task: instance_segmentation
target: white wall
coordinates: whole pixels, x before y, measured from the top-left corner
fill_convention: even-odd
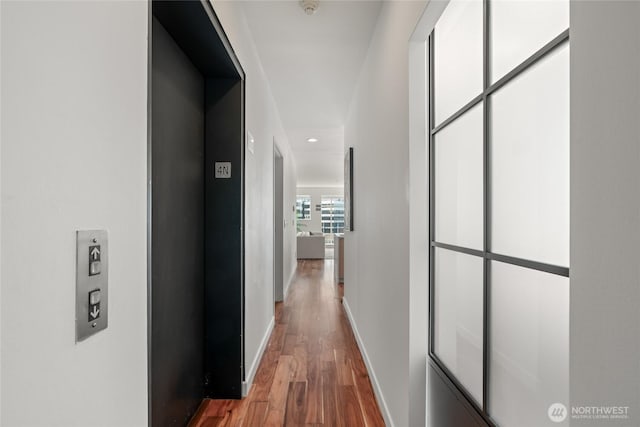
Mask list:
[[[428,115],[426,78],[427,74],[427,43],[423,39],[409,43],[409,60],[410,83],[409,107],[410,111],[409,183],[410,205],[410,280],[409,293],[410,304],[409,315],[409,413],[411,426],[420,426],[426,424],[428,331],[429,271],[428,259],[429,255],[429,246],[428,225],[429,221],[428,202],[428,168],[427,119]]]
[[[384,2],[352,102],[348,120],[345,127],[345,146],[354,146],[354,211],[355,231],[346,233],[345,242],[345,303],[358,335],[388,425],[400,427],[411,425],[409,387],[411,371],[407,366],[410,359],[410,332],[409,191],[409,93],[408,86],[409,38],[426,3],[420,1]]]
[[[295,256],[295,213],[291,208],[295,203],[295,185],[296,179],[295,162],[266,78],[242,10],[242,2],[224,1],[213,1],[213,6],[246,74],[246,127],[255,139],[254,153],[246,152],[245,239],[245,357],[247,379],[250,382],[259,362],[260,352],[270,332],[269,326],[274,316],[273,277],[273,144],[275,138],[284,160],[284,216],[286,223],[284,231],[284,264],[283,275],[286,281],[290,278],[296,265]]]
[[[308,220],[297,220],[302,225],[299,230],[304,231],[311,231],[320,232],[322,231],[321,220],[321,211],[316,211],[316,205],[321,205],[322,196],[343,196],[344,192],[344,187],[297,187],[297,195],[307,195],[311,196],[311,218]]]
[[[630,406],[630,420],[607,421],[607,426],[637,426],[640,422],[640,365],[637,358],[640,353],[640,243],[640,120],[640,3],[636,1],[572,1],[570,10],[571,30],[571,241],[570,342],[570,389],[572,405],[605,405]],[[571,426],[602,426],[602,420],[588,421],[572,420]]]
[[[3,224],[1,238],[2,329],[1,334],[2,426],[145,426],[147,422],[147,308],[146,277],[147,47],[148,9],[146,2],[22,2],[2,1],[2,78],[1,213]],[[76,229],[107,228],[110,242],[109,328],[79,344],[75,344],[75,233]]]
[[[0,425],[2,422],[2,348],[2,309],[1,311],[2,303],[2,279],[1,281],[2,275],[1,251],[2,243],[1,245],[2,215],[2,200],[0,195]],[[3,61],[2,48],[2,7],[0,3],[0,189],[1,187],[1,157],[2,137],[3,133],[2,128],[2,121],[3,117],[2,112],[2,73],[3,68],[2,65]]]

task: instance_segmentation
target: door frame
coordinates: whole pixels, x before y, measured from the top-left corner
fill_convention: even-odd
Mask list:
[[[274,304],[284,300],[284,221],[285,214],[284,209],[284,156],[279,148],[275,137],[273,137],[273,200],[274,204],[273,209],[273,223],[274,227],[273,236],[273,294]],[[278,177],[281,183],[280,194],[280,203],[277,203],[278,199],[276,196],[278,181]],[[277,265],[279,264],[280,277],[278,278],[278,274]],[[280,172],[280,177],[277,176]]]
[[[153,255],[152,251],[153,235],[153,206],[152,202],[153,188],[153,134],[152,130],[153,108],[153,60],[152,56],[154,5],[172,5],[186,15],[194,16],[194,10],[199,23],[186,24],[183,16],[174,18],[179,22],[181,18],[183,23],[173,27],[172,37],[186,44],[182,47],[189,58],[198,65],[205,78],[225,78],[215,74],[219,67],[214,62],[224,56],[223,66],[238,80],[240,94],[239,101],[241,111],[240,120],[241,133],[237,138],[240,150],[240,165],[235,169],[241,178],[240,192],[240,228],[239,233],[240,251],[237,255],[240,259],[239,283],[240,304],[240,368],[238,375],[241,380],[238,385],[239,393],[245,376],[244,361],[244,223],[244,200],[245,194],[244,169],[245,155],[244,151],[246,122],[246,75],[214,9],[208,0],[199,0],[187,2],[176,0],[153,0],[148,2],[147,85],[147,242],[147,391],[148,425],[153,426],[152,402],[153,394],[152,369],[153,365],[152,342],[153,310]],[[206,388],[203,399],[207,392]]]

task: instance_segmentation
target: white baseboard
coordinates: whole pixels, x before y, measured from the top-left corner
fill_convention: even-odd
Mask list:
[[[265,333],[260,344],[257,354],[242,384],[242,396],[244,397],[248,395],[256,373],[265,350],[275,325],[275,318],[272,317]],[[292,270],[289,279],[286,283],[286,286],[283,291],[283,294],[285,301],[296,272],[297,264]]]
[[[283,300],[286,300],[287,295],[293,280],[294,279],[297,268],[297,263],[296,263],[290,274],[289,278],[286,283],[285,287],[283,290]]]
[[[245,380],[242,384],[242,396],[245,397],[248,395],[256,373],[270,337],[275,325],[275,318],[272,316],[268,326],[260,344],[258,351],[246,376]]]
[[[381,389],[376,376],[375,371],[372,366],[365,347],[363,343],[356,324],[354,320],[346,298],[347,297],[343,297],[342,304],[355,336],[358,346],[362,355],[370,377],[374,391],[382,413],[386,426],[391,427],[395,427]]]

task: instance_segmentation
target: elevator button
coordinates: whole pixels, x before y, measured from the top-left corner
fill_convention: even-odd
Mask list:
[[[101,273],[101,265],[100,261],[95,261],[97,262],[91,262],[90,265],[89,274],[90,276],[97,275]]]
[[[94,306],[92,305],[96,305],[100,302],[101,294],[99,289],[89,293],[89,305]]]
[[[101,273],[101,245],[93,245],[89,247],[89,276],[97,275]]]

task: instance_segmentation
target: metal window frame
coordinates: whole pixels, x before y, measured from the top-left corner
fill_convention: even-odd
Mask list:
[[[491,261],[497,261],[560,276],[569,277],[570,269],[566,267],[543,263],[527,259],[498,254],[491,251],[491,166],[490,162],[491,112],[491,95],[522,74],[539,61],[555,50],[569,41],[569,29],[565,30],[502,77],[492,84],[490,71],[490,12],[491,0],[483,0],[483,88],[482,92],[438,125],[435,125],[435,88],[434,57],[436,32],[435,28],[429,36],[428,69],[429,75],[428,82],[429,92],[428,101],[429,111],[428,115],[429,185],[429,313],[429,358],[454,386],[489,426],[496,427],[497,423],[489,414],[490,324],[490,303],[491,289],[490,272]],[[479,250],[447,244],[435,240],[435,135],[479,103],[483,105],[483,249]],[[435,255],[437,248],[483,258],[483,391],[482,402],[477,402],[439,358],[435,352]]]
[[[303,221],[307,221],[311,219],[311,211],[312,199],[310,195],[296,195],[296,220]],[[308,207],[308,215],[307,215],[306,211],[305,207]],[[302,218],[299,217],[299,213],[302,213]],[[308,200],[308,206],[304,202]],[[301,199],[304,199],[304,201],[300,202]]]
[[[345,221],[344,214],[344,207],[342,213],[335,213],[336,205],[336,201],[342,200],[344,206],[344,196],[334,195],[321,195],[321,208],[323,210],[325,205],[328,206],[328,220],[323,220],[324,213],[321,209],[321,226],[323,232],[325,232],[323,224],[329,224],[327,228],[330,230],[325,233],[340,233],[344,232],[344,225]],[[342,231],[340,231],[339,223],[343,223]],[[326,204],[325,201],[329,201]]]

